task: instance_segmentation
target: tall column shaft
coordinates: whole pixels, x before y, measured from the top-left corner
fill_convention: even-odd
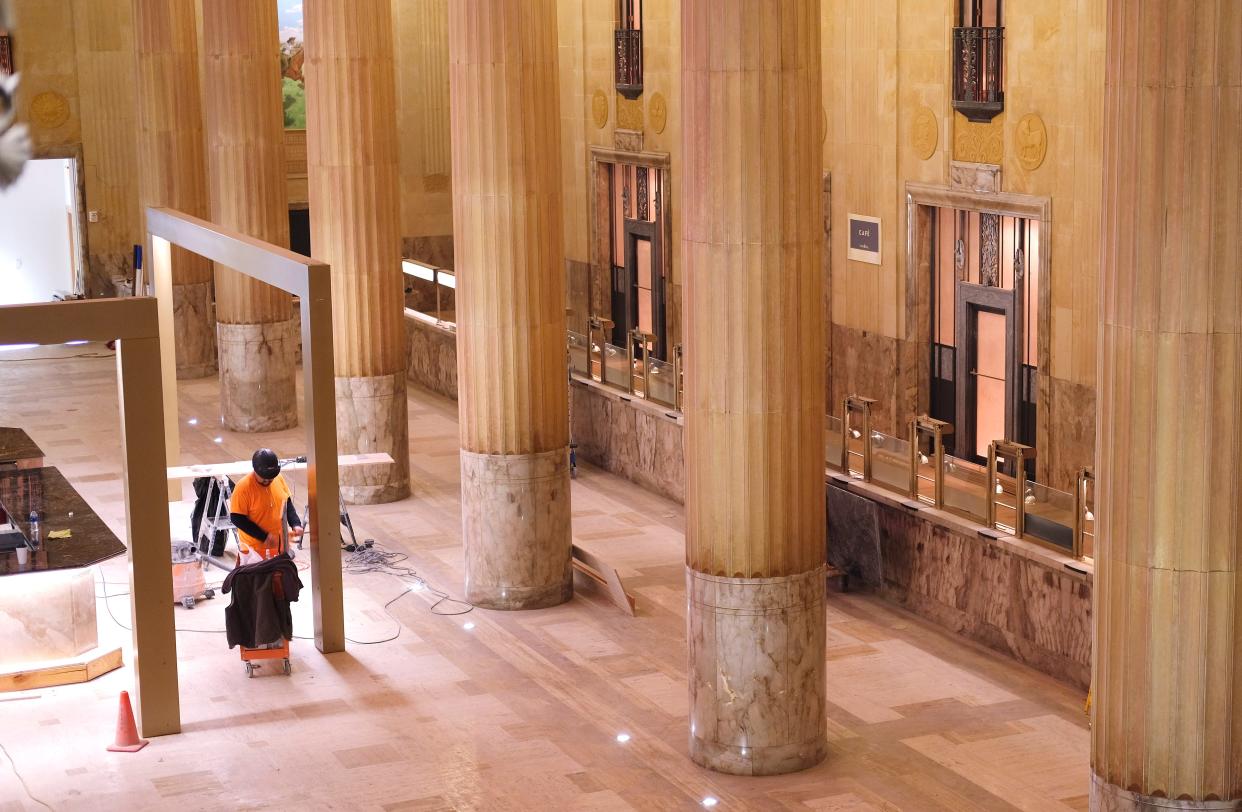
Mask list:
[[[556,16],[556,0],[453,0],[449,7],[452,157],[456,263],[459,271],[457,295],[459,401],[462,451],[462,502],[467,598],[478,605],[508,609],[535,608],[560,603],[572,597],[567,401]]]
[[[1187,4],[1170,0],[1111,0],[1108,4],[1098,434],[1098,534],[1095,583],[1095,641],[1092,809],[1242,809],[1242,516],[1242,252],[1242,148],[1242,4],[1230,2]]]
[[[314,254],[332,266],[333,316],[339,451],[345,453],[388,452],[396,462],[392,465],[341,468],[341,489],[346,499],[357,504],[400,500],[409,494],[409,458],[405,369],[406,345],[400,248],[397,150],[391,0],[316,0],[306,3],[304,13],[310,222]]]
[[[200,218],[209,217],[197,46],[195,0],[133,0],[137,91],[137,142],[141,206],[169,207]],[[173,245],[172,266],[177,378],[195,378],[214,374],[217,367],[215,335],[212,317],[212,263],[204,258]]]
[[[683,203],[680,208],[686,272],[686,403],[688,636],[691,711],[690,754],[697,763],[732,774],[777,774],[813,766],[826,756],[825,692],[823,388],[820,20],[818,0],[718,3],[707,0],[682,0]]]
[[[243,0],[211,0],[203,5],[203,35],[205,55],[205,101],[211,218],[214,222],[276,245],[289,247],[289,231],[285,165],[283,158],[283,120],[280,81],[279,30],[276,4]],[[222,414],[226,427],[240,431],[276,431],[296,425],[295,358],[297,335],[293,318],[291,295],[225,266],[216,265],[215,285]]]

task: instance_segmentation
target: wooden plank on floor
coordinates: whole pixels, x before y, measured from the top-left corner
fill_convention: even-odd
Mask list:
[[[0,692],[8,692],[35,689],[86,682],[118,668],[122,665],[122,653],[120,647],[81,660],[44,667],[0,674]]]
[[[626,591],[615,568],[578,546],[572,545],[573,567],[592,580],[604,587],[614,602],[631,616],[635,616],[635,597]]]

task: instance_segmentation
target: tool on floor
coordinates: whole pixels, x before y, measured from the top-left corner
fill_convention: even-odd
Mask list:
[[[193,609],[197,600],[215,598],[215,589],[206,585],[204,570],[207,561],[201,556],[193,543],[182,541],[172,541],[173,599],[175,603],[180,603],[185,609]]]
[[[129,695],[127,691],[120,691],[118,714],[114,744],[107,746],[107,751],[116,752],[136,752],[146,746],[150,742],[139,738]]]

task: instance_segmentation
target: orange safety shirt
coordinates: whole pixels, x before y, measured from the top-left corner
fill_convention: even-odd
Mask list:
[[[265,531],[277,537],[277,543],[268,545],[264,539],[257,539],[239,529],[239,546],[243,553],[253,550],[266,559],[280,552],[280,539],[285,519],[286,501],[290,498],[291,492],[283,476],[278,474],[266,488],[258,482],[254,473],[250,473],[241,479],[230,496],[229,512],[245,515]]]

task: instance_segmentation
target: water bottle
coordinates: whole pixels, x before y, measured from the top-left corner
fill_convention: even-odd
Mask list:
[[[36,510],[31,510],[29,514],[30,536],[30,541],[32,545],[37,547],[41,541],[39,516]]]

